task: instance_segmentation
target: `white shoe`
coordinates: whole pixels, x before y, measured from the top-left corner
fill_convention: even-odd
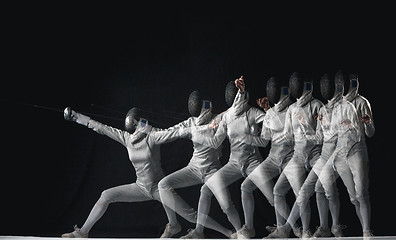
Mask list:
[[[331,236],[331,232],[329,228],[325,228],[321,226],[319,226],[313,235],[313,238],[325,237],[329,237]]]
[[[254,228],[250,229],[248,229],[244,224],[241,229],[238,231],[237,232],[237,238],[240,239],[249,239],[254,237],[255,236],[255,232]]]
[[[237,239],[238,237],[237,233],[234,229],[233,231],[229,238],[232,239]]]
[[[346,228],[346,226],[344,225],[335,225],[337,226],[332,226],[331,229],[331,231],[336,238],[339,238],[344,236],[342,230]]]
[[[181,230],[181,226],[178,222],[176,225],[172,226],[171,226],[169,222],[168,225],[167,223],[164,231],[160,237],[161,238],[169,238],[173,236],[175,234],[179,233]]]
[[[200,233],[198,232],[194,229],[189,229],[187,235],[180,237],[182,239],[203,239],[205,238],[203,233]]]
[[[310,231],[311,230],[304,230],[302,233],[302,237],[300,238],[305,239],[309,239],[313,236],[312,235]]]
[[[74,227],[74,231],[70,233],[66,233],[61,235],[62,238],[88,238],[88,233],[85,233],[81,232],[81,231],[77,226],[76,224]]]
[[[279,227],[278,227],[271,233],[266,237],[265,238],[265,239],[278,238],[288,238],[290,233],[290,231],[287,231],[285,227],[281,226]]]
[[[369,240],[373,238],[371,237],[375,237],[374,236],[371,230],[367,230],[363,232],[363,239],[365,240]]]

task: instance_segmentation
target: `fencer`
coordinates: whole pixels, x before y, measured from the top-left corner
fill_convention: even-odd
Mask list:
[[[337,197],[338,192],[333,190],[334,183],[339,175],[347,189],[351,201],[355,206],[357,215],[361,223],[364,237],[371,237],[372,233],[370,227],[370,206],[368,188],[368,156],[365,138],[373,136],[375,129],[370,105],[368,100],[358,94],[358,89],[359,83],[356,75],[351,75],[349,84],[345,84],[349,89],[343,99],[337,105],[337,112],[335,107],[333,111],[332,124],[338,135],[337,147],[335,151],[323,168],[319,178],[325,191],[326,196],[330,204]],[[334,203],[339,205],[339,202]]]
[[[358,75],[356,74],[350,74],[350,85],[349,90],[345,96],[345,99],[350,102],[355,106],[359,120],[360,128],[360,142],[351,149],[350,157],[348,157],[348,165],[352,173],[356,192],[356,198],[359,203],[362,220],[363,236],[368,237],[373,235],[370,228],[371,212],[371,206],[369,198],[369,162],[366,142],[364,137],[371,137],[375,134],[375,129],[371,107],[369,101],[358,93],[359,86]]]
[[[184,201],[175,189],[197,185],[205,183],[221,166],[219,158],[221,157],[221,148],[216,149],[208,147],[193,141],[193,155],[187,166],[170,174],[162,179],[159,183],[159,191],[161,200],[169,217],[169,221],[161,238],[168,238],[181,231],[181,226],[177,221],[173,223],[172,214],[167,212],[171,209],[183,217],[187,220],[196,224],[195,229],[189,230],[188,234],[181,238],[188,238],[199,239],[204,238],[204,226],[199,223],[205,223],[206,227],[213,229],[223,234],[228,237],[232,234],[231,230],[227,229],[216,222],[208,216],[210,208],[212,196],[210,191],[203,189],[208,187],[203,185],[198,204],[198,213]],[[193,91],[190,95],[188,101],[188,109],[191,116],[186,120],[168,129],[190,128],[196,126],[207,124],[214,119],[222,117],[219,115],[212,113],[212,103],[202,98],[199,91]],[[196,218],[201,218],[198,222]],[[207,131],[213,131],[208,129]]]
[[[160,160],[160,144],[167,143],[183,136],[182,132],[177,129],[160,131],[152,127],[147,120],[141,117],[140,110],[136,108],[130,109],[126,115],[125,122],[125,130],[117,129],[94,120],[87,116],[76,112],[69,107],[64,110],[64,119],[74,121],[91,129],[100,134],[105,135],[125,146],[127,150],[129,158],[136,172],[136,182],[111,188],[103,191],[100,197],[94,206],[85,222],[81,228],[77,228],[72,232],[63,234],[62,237],[67,238],[76,238],[87,237],[91,229],[94,225],[103,215],[107,209],[110,203],[119,202],[139,202],[153,200],[161,201],[158,188],[158,183],[164,176]],[[175,213],[172,217],[176,219]]]
[[[316,162],[320,158],[321,145],[308,141],[307,135],[316,135],[315,131],[317,123],[315,118],[323,104],[318,100],[313,97],[313,85],[312,81],[305,81],[295,72],[290,76],[289,85],[291,95],[298,100],[290,106],[286,114],[284,132],[284,136],[288,138],[293,138],[294,144],[294,150],[292,158],[288,163],[279,177],[274,187],[274,199],[275,211],[278,212],[277,217],[282,216],[287,219],[288,217],[296,218],[300,215],[303,228],[301,235],[304,239],[312,236],[309,229],[309,222],[310,208],[308,203],[304,212],[300,212],[296,202],[290,213],[286,199],[286,195],[291,187],[297,200],[301,188],[306,177],[306,173]],[[293,222],[287,222],[282,226],[278,226],[272,233],[267,236],[269,238],[284,238],[288,237],[294,224]]]
[[[257,108],[250,107],[248,104],[249,95],[245,90],[245,84],[242,77],[233,82],[229,82],[226,87],[226,101],[230,107],[223,115],[221,120],[218,124],[218,128],[214,136],[209,137],[202,135],[198,128],[197,134],[193,134],[192,141],[214,148],[218,148],[227,136],[230,143],[230,152],[229,161],[219,170],[205,183],[216,198],[219,204],[236,231],[231,237],[245,238],[239,214],[233,203],[230,195],[227,189],[229,185],[241,178],[245,178],[263,161],[260,153],[258,147],[235,141],[236,137],[241,134],[250,134],[258,137],[258,124],[264,120],[265,113]],[[241,183],[241,190],[248,192],[255,188],[254,184],[250,181]]]
[[[313,237],[327,237],[331,236],[331,233],[328,222],[329,202],[325,196],[325,192],[318,177],[327,161],[336,148],[337,138],[330,126],[333,109],[336,103],[342,99],[343,95],[343,87],[344,82],[342,72],[338,71],[334,78],[330,78],[328,74],[323,75],[320,82],[320,90],[323,98],[329,102],[320,108],[317,121],[316,135],[306,135],[308,141],[318,144],[322,144],[322,149],[320,157],[313,166],[299,192],[299,194],[296,200],[301,212],[307,211],[306,207],[309,202],[310,197],[316,192],[316,200],[318,209],[320,224],[313,235]],[[331,229],[336,237],[342,237],[342,229],[339,223],[339,214],[332,214],[333,226]],[[332,213],[339,211],[339,204],[332,204],[339,201],[337,194],[337,198],[331,203]],[[290,219],[289,217],[288,222],[294,222],[298,219]],[[310,223],[310,215],[307,215],[307,222]],[[332,190],[337,191],[336,184]]]
[[[238,135],[234,140],[260,147],[266,147],[269,141],[271,141],[271,146],[268,157],[256,168],[246,178],[245,182],[251,181],[264,195],[272,206],[274,206],[274,199],[273,192],[274,184],[272,179],[280,175],[286,165],[293,155],[293,143],[292,139],[284,137],[284,126],[286,114],[289,107],[293,102],[290,98],[288,87],[281,87],[281,82],[272,76],[266,83],[266,89],[267,97],[263,98],[257,100],[259,106],[263,108],[266,113],[262,125],[260,137],[244,134]],[[243,208],[245,219],[245,224],[241,234],[248,238],[253,237],[255,231],[253,222],[254,204],[253,188],[246,189],[242,189]],[[277,225],[279,226],[284,224],[283,217],[279,215]],[[269,102],[275,105],[272,107],[269,106]],[[298,232],[299,228],[294,231]]]

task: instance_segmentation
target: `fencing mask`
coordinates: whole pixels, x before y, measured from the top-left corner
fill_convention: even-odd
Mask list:
[[[231,107],[234,101],[236,95],[238,91],[238,89],[235,85],[234,81],[229,81],[226,86],[225,91],[225,99],[228,106]]]
[[[279,81],[276,78],[272,77],[267,81],[266,87],[267,97],[270,102],[274,104],[276,103],[280,100],[281,90],[280,92],[281,88]]]
[[[137,125],[140,119],[140,110],[137,108],[132,108],[127,112],[125,120],[125,130],[131,134],[135,132]]]
[[[200,115],[202,107],[202,102],[203,100],[199,91],[194,91],[189,95],[188,104],[188,110],[192,117],[197,117]]]
[[[294,72],[291,76],[289,80],[289,83],[290,93],[292,97],[296,98],[296,99],[301,97],[304,89],[304,82],[297,72]]]
[[[330,100],[333,98],[335,90],[335,82],[331,79],[330,79],[328,74],[324,74],[321,79],[320,82],[320,90],[322,95],[325,100]]]

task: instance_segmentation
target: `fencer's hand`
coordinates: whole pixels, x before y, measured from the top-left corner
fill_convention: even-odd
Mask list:
[[[66,120],[73,121],[85,126],[88,126],[88,123],[90,119],[91,118],[80,113],[78,113],[74,111],[69,107],[67,107],[64,111],[64,117]]]
[[[352,123],[350,119],[343,119],[345,120],[341,120],[340,124],[345,126],[349,128],[353,127],[352,126]]]
[[[319,120],[322,124],[323,119],[323,115],[321,114],[316,114],[314,117],[315,120]]]
[[[304,118],[302,114],[296,113],[295,112],[294,116],[299,122],[303,124],[304,122]]]
[[[220,122],[220,119],[216,118],[212,120],[208,126],[209,129],[214,129],[218,127]]]
[[[75,111],[72,110],[71,107],[66,107],[64,110],[64,119],[70,121],[76,121],[76,116]]]
[[[241,78],[235,79],[235,85],[241,93],[245,92],[245,85],[244,81],[243,76],[239,77]]]
[[[258,105],[266,111],[268,111],[270,109],[269,102],[267,97],[262,97],[264,98],[257,99],[256,101]]]
[[[366,114],[365,116],[364,114],[363,118],[362,116],[360,120],[364,123],[367,124],[369,124],[371,121],[371,117],[370,116]]]

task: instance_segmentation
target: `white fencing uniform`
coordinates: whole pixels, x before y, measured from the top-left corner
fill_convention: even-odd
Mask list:
[[[283,218],[287,219],[289,216],[289,209],[286,200],[286,195],[291,187],[297,199],[298,198],[299,192],[303,184],[306,177],[306,172],[314,165],[320,156],[322,146],[309,140],[308,135],[316,135],[317,122],[315,118],[323,104],[318,100],[312,97],[312,90],[304,90],[302,96],[294,103],[288,109],[285,120],[285,136],[292,137],[294,140],[294,151],[292,159],[288,163],[279,177],[274,187],[274,197],[275,209]],[[310,211],[307,206],[306,211],[300,213],[301,218],[304,230],[308,229],[307,219],[309,219]],[[293,215],[298,214],[298,208],[294,207]]]
[[[248,92],[238,92],[235,98],[233,105],[224,113],[215,135],[209,138],[199,134],[201,128],[196,128],[197,134],[193,134],[193,141],[214,148],[218,148],[227,136],[230,142],[230,155],[228,163],[215,173],[206,183],[208,187],[215,196],[219,204],[233,226],[237,230],[241,230],[241,225],[238,212],[232,202],[230,194],[227,189],[229,185],[241,178],[246,177],[259,165],[262,160],[258,147],[236,141],[236,137],[242,134],[250,134],[258,136],[258,124],[263,121],[265,113],[257,108],[253,108],[248,105]],[[250,181],[250,183],[242,184],[241,188],[255,188],[254,184]]]
[[[242,196],[245,195],[244,199],[251,199],[250,204],[243,205],[245,217],[245,224],[248,229],[252,229],[253,227],[254,202],[253,191],[257,186],[273,207],[274,205],[274,199],[273,192],[274,184],[272,179],[280,175],[282,171],[293,155],[293,143],[292,139],[285,138],[284,133],[284,126],[286,114],[289,107],[292,103],[288,94],[281,97],[278,103],[267,111],[263,121],[261,133],[260,137],[244,134],[240,135],[235,139],[238,141],[255,146],[266,147],[268,142],[271,141],[271,146],[268,157],[256,168],[248,176],[244,182],[245,184],[253,182],[255,188],[241,188]]]
[[[94,206],[83,226],[79,231],[87,235],[93,226],[102,216],[105,212],[109,204],[115,202],[138,202],[152,200],[160,201],[158,183],[164,176],[161,166],[160,151],[160,144],[162,144],[173,141],[183,136],[182,132],[178,130],[168,130],[158,131],[152,128],[148,125],[144,128],[138,128],[133,134],[114,128],[93,120],[89,119],[87,126],[100,134],[105,135],[120,143],[127,148],[129,158],[136,172],[136,182],[111,188],[103,191],[99,199]]]
[[[159,183],[159,188],[162,204],[170,208],[164,208],[167,210],[171,209],[189,221],[197,224],[195,231],[203,232],[203,223],[207,227],[220,232],[227,236],[231,235],[231,231],[225,228],[210,218],[208,218],[212,196],[211,191],[204,189],[208,186],[203,185],[198,205],[198,213],[174,191],[176,189],[205,183],[221,166],[219,159],[221,156],[221,148],[216,149],[194,142],[193,143],[193,155],[187,166],[170,174],[162,179]],[[200,117],[191,117],[184,121],[168,129],[189,128],[205,124],[217,116],[211,113],[204,122],[197,124]],[[219,114],[217,117],[222,118]],[[209,129],[206,131],[214,131]],[[188,136],[191,137],[191,132]]]

